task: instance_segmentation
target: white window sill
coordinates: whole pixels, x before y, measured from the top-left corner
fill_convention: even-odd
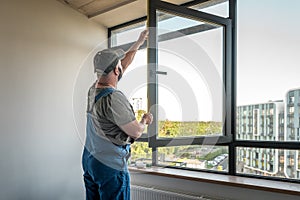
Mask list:
[[[294,195],[300,195],[300,185],[296,183],[282,182],[279,181],[265,180],[253,178],[248,178],[244,177],[234,176],[219,174],[200,172],[168,168],[156,167],[147,168],[143,169],[139,169],[135,167],[130,167],[129,169],[131,173],[144,173],[152,175],[183,179],[201,182],[217,184],[238,187],[259,190],[280,193]]]

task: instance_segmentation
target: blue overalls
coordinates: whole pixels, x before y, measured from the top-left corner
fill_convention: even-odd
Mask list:
[[[104,135],[102,136],[97,133],[94,126],[92,113],[88,112],[87,114],[86,137],[86,141],[82,159],[82,163],[84,174],[84,181],[86,189],[86,200],[130,200],[130,178],[127,166],[127,159],[130,149],[130,145],[120,146],[114,144]],[[106,96],[113,92],[114,88],[105,88],[95,97],[95,103],[102,97]]]

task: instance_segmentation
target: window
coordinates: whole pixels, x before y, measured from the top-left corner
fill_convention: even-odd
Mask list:
[[[292,104],[294,103],[294,96],[292,96],[293,94],[294,93],[290,94],[289,99],[289,103]]]
[[[184,6],[207,13],[215,15],[226,18],[229,17],[229,0],[218,0],[218,3],[215,2],[217,1],[210,1],[199,3],[197,5],[197,1],[196,0],[194,4],[193,1],[187,0],[180,1],[168,0],[161,0],[169,3],[173,3],[175,4]]]
[[[184,3],[175,5],[173,0],[149,0],[147,21],[150,31],[148,49],[142,48],[137,55],[137,61],[124,77],[126,84],[123,89],[131,100],[137,115],[149,109],[154,115],[155,120],[141,139],[133,145],[131,164],[141,161],[148,166],[155,165],[196,170],[202,170],[233,175],[258,176],[270,179],[300,180],[299,167],[299,132],[300,88],[300,82],[297,76],[300,59],[295,52],[300,52],[299,44],[300,27],[293,20],[299,17],[300,2],[287,3],[283,0],[277,0],[275,4],[272,0],[259,1],[245,0],[220,0],[196,1],[180,1]],[[142,18],[110,29],[110,46],[128,48],[144,27],[146,18]],[[140,83],[133,80],[140,79]]]
[[[205,3],[198,4],[190,8],[194,9],[211,14],[226,18],[229,17],[229,0],[222,0],[218,2],[220,3],[214,5],[213,1],[211,1],[205,4]],[[209,6],[209,4],[210,3],[213,5]]]
[[[113,47],[122,45],[130,43],[135,41],[136,39],[136,35],[140,33],[141,31],[145,29],[146,26],[145,21],[146,23],[145,19],[141,18],[143,19],[139,19],[138,22],[131,25],[123,26],[120,27],[118,26],[110,29],[110,39],[109,37],[110,46]]]
[[[237,107],[242,107],[254,104],[264,108],[261,127],[267,134],[266,136],[255,137],[251,137],[246,142],[243,136],[235,137],[239,140],[235,144],[239,143],[245,145],[242,147],[237,147],[236,152],[242,151],[246,148],[253,151],[258,149],[259,157],[264,157],[264,161],[259,161],[258,166],[242,163],[244,167],[240,172],[237,167],[237,172],[239,172],[267,177],[274,177],[290,179],[300,179],[300,177],[295,168],[297,148],[300,142],[297,137],[295,129],[299,126],[295,114],[298,98],[299,90],[300,82],[295,74],[299,73],[300,58],[294,52],[299,51],[300,39],[299,41],[300,26],[294,24],[296,17],[300,17],[298,10],[300,7],[300,3],[295,1],[273,0],[258,1],[244,0],[237,0],[237,97]],[[287,49],[284,53],[280,50]],[[252,159],[249,163],[253,163]],[[296,143],[289,143],[293,141]]]
[[[158,96],[157,106],[158,112],[158,137],[183,137],[196,136],[219,135],[223,134],[224,115],[222,107],[223,103],[223,68],[222,64],[223,56],[223,37],[224,27],[205,22],[184,17],[158,10],[156,14],[158,18],[157,23],[157,38],[166,38],[158,40],[157,51],[157,71],[164,72],[167,74],[157,76]],[[197,29],[201,30],[201,27],[209,27],[210,31],[194,31],[193,34],[180,34],[182,31],[189,31]],[[179,34],[176,38],[167,38],[173,34]],[[175,127],[170,127],[172,123]],[[210,73],[207,72],[210,68]]]
[[[190,145],[186,146],[164,147],[158,147],[158,164],[162,166],[191,169],[218,171],[228,171],[228,148],[224,146],[222,147],[211,146],[193,145],[193,146]]]
[[[148,104],[147,97],[147,52],[145,46],[144,46],[136,53],[135,58],[130,66],[124,74],[123,78],[122,78],[118,87],[128,98],[130,102],[134,109],[137,120],[140,120],[141,116],[147,111]],[[146,20],[142,18],[142,19],[137,20],[138,22],[129,25],[123,26],[118,26],[110,29],[110,37],[109,39],[110,43],[110,47],[117,47],[122,49],[127,50],[131,45],[138,37],[140,32],[145,29]],[[129,165],[132,166],[147,167],[152,166],[152,148],[148,148],[147,135],[144,134],[142,137],[145,138],[140,142],[135,142],[131,147],[131,156],[129,161]],[[127,83],[122,85],[122,82]]]
[[[289,113],[292,114],[294,114],[294,107],[290,107],[289,109]]]
[[[144,142],[135,142],[135,143],[131,145],[131,156],[129,162],[129,166],[137,166],[143,168],[152,166],[152,149],[148,147],[148,143]],[[140,162],[143,165],[139,165]]]
[[[250,154],[252,151],[255,156],[249,157],[242,157],[244,158],[238,157],[237,162],[237,173],[242,174],[249,174],[263,176],[272,176],[283,177],[283,173],[279,174],[279,169],[280,163],[284,163],[284,150],[267,148],[252,148],[238,147],[236,152],[243,152],[248,151]]]
[[[253,133],[254,135],[258,135],[260,134],[259,129],[259,122],[260,124],[259,119],[259,111],[258,109],[254,109],[253,112],[253,123],[252,121],[248,122],[253,125]]]

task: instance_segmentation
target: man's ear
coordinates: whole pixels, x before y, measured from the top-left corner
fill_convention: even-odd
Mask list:
[[[118,65],[114,68],[114,72],[117,76],[119,74]]]

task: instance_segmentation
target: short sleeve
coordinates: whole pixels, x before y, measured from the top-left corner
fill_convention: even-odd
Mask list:
[[[127,124],[135,120],[136,119],[131,105],[126,97],[123,93],[119,91],[116,91],[111,94],[111,116],[110,116],[112,121],[119,126]]]

